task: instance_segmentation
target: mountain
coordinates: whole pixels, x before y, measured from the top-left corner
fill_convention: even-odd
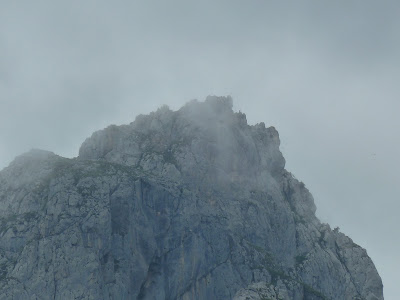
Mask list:
[[[46,151],[33,150],[18,157],[0,173],[0,299],[213,299],[217,300],[284,299],[383,299],[382,282],[367,252],[338,230],[320,222],[315,215],[316,208],[312,196],[306,187],[285,169],[285,161],[279,149],[280,139],[275,127],[266,128],[264,124],[248,125],[245,114],[232,111],[232,98],[211,96],[203,102],[191,101],[176,112],[165,106],[148,115],[140,115],[129,125],[111,126],[95,133],[82,144],[77,158],[67,159]]]

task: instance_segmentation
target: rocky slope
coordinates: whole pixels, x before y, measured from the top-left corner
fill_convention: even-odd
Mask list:
[[[78,158],[66,159],[47,151],[35,150],[18,157],[0,173],[0,299],[233,299],[237,300],[254,299],[383,299],[381,279],[366,252],[349,238],[316,219],[313,198],[305,186],[284,169],[285,161],[280,151],[278,132],[272,127],[268,128],[262,123],[252,126],[248,125],[244,114],[232,112],[232,100],[228,97],[208,97],[205,102],[192,101],[176,112],[164,107],[149,115],[139,116],[129,125],[109,127],[95,133],[82,144]]]

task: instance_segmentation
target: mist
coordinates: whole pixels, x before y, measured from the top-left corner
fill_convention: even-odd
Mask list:
[[[400,241],[397,237],[399,202],[399,183],[400,122],[397,116],[400,108],[398,83],[400,79],[400,22],[398,15],[400,4],[394,1],[240,1],[175,1],[119,1],[115,3],[104,1],[71,1],[63,3],[48,1],[3,1],[0,13],[0,169],[6,167],[16,156],[33,148],[42,148],[66,157],[76,157],[82,142],[95,131],[112,124],[126,124],[132,122],[138,114],[149,113],[165,103],[175,110],[191,99],[204,100],[207,95],[232,96],[234,110],[246,113],[249,125],[262,122],[277,129],[281,140],[281,150],[286,160],[286,168],[308,187],[315,199],[318,217],[333,227],[337,226],[357,243],[367,249],[383,280],[385,299],[396,299],[399,276],[395,266],[400,265]]]

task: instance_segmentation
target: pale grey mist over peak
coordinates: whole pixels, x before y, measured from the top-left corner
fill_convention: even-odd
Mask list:
[[[400,4],[396,1],[182,1],[14,1],[4,0],[0,6],[0,169],[6,167],[14,157],[32,148],[42,148],[67,157],[76,157],[80,145],[92,132],[112,124],[130,123],[138,114],[148,113],[167,103],[174,110],[193,98],[203,101],[207,95],[232,95],[235,110],[245,112],[250,124],[262,122],[277,127],[281,140],[281,150],[287,162],[286,168],[306,184],[314,196],[320,220],[338,226],[356,242],[367,249],[383,279],[385,299],[396,299],[397,291],[400,242],[398,233],[400,148],[400,91],[398,85],[400,81]]]

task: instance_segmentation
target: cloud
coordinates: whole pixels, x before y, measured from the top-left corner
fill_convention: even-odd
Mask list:
[[[204,99],[208,94],[233,96],[235,109],[245,112],[250,123],[264,122],[276,126],[280,134],[288,169],[307,185],[314,194],[321,219],[337,225],[368,249],[383,276],[386,298],[395,295],[397,271],[391,268],[399,262],[400,243],[393,239],[393,228],[397,228],[397,194],[400,142],[398,128],[400,65],[399,3],[395,1],[231,1],[117,1],[69,1],[64,3],[44,1],[5,1],[0,12],[0,168],[4,167],[17,155],[32,148],[44,148],[69,157],[76,156],[81,142],[94,131],[113,123],[130,123],[137,114],[149,112],[166,103],[175,110],[192,98]],[[371,160],[371,153],[376,153],[376,160]]]

